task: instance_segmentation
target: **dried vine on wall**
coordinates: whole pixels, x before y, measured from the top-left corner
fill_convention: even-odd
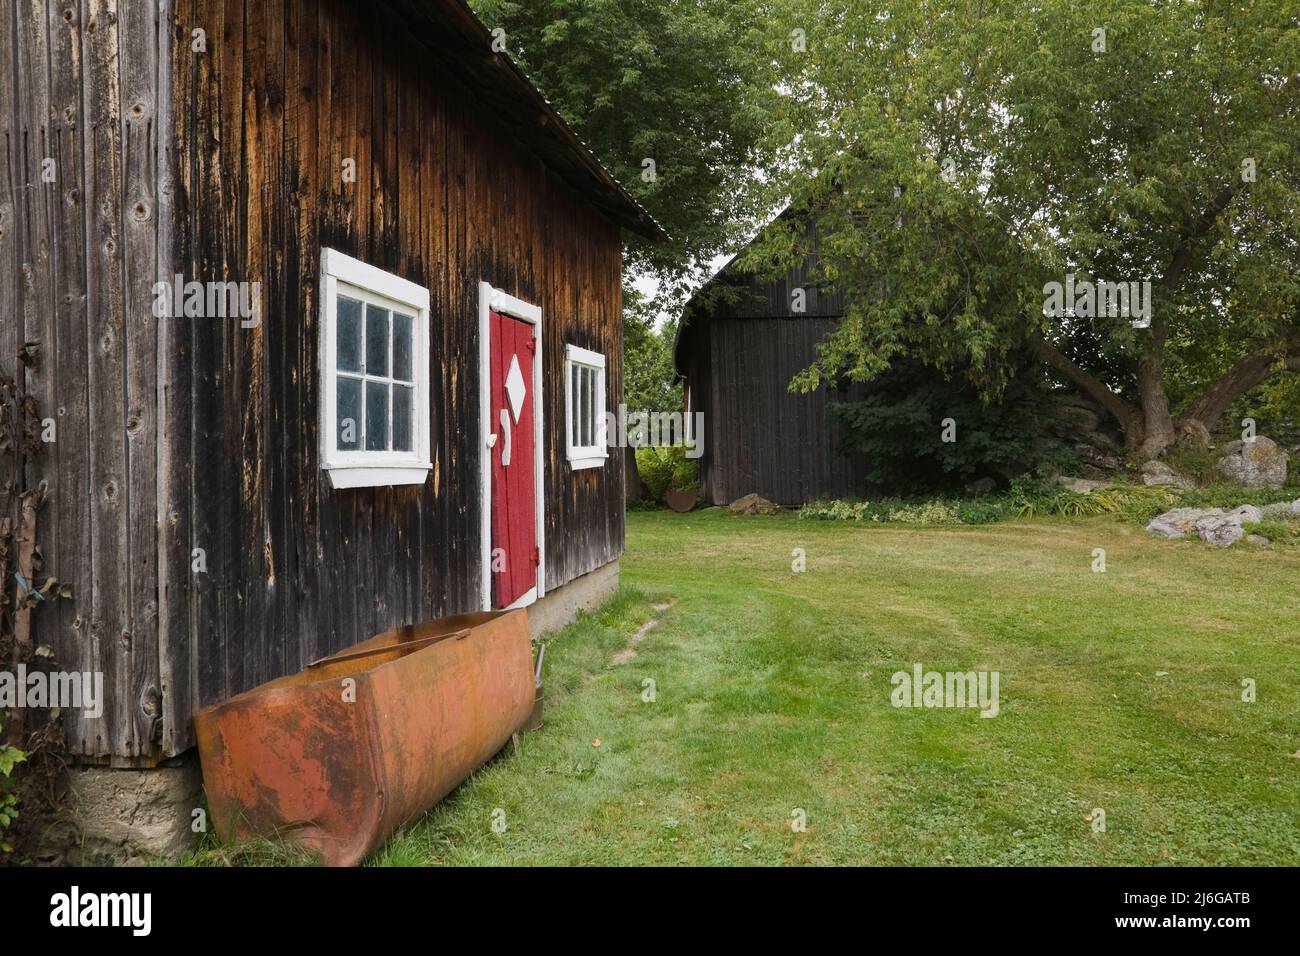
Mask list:
[[[48,484],[43,478],[34,478],[46,445],[39,405],[15,378],[0,372],[0,475],[5,476],[0,489],[0,668],[8,669],[16,684],[20,667],[53,666],[51,649],[34,644],[31,616],[41,607],[71,595],[70,587],[45,574],[37,535],[39,514],[48,496]],[[22,705],[0,712],[0,828],[0,855],[14,851],[6,835],[19,813],[18,806],[37,796],[45,809],[58,805],[57,781],[62,777],[62,736],[55,711],[34,715]],[[35,369],[39,354],[38,343],[26,343],[16,356],[21,369]],[[26,764],[27,772],[21,779],[16,775],[19,764]]]

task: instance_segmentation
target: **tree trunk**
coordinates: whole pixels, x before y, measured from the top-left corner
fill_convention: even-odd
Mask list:
[[[1165,380],[1166,328],[1158,309],[1145,339],[1137,370],[1138,408],[1130,405],[1040,335],[1031,340],[1046,362],[1111,413],[1123,429],[1129,456],[1142,461],[1157,457],[1179,442],[1207,442],[1214,427],[1235,401],[1268,378],[1277,368],[1277,359],[1285,357],[1285,368],[1300,372],[1300,335],[1294,333],[1281,342],[1258,349],[1238,362],[1207,389],[1185,410],[1176,424],[1170,410]],[[1234,180],[1217,191],[1206,209],[1189,221],[1178,237],[1170,262],[1158,282],[1160,288],[1171,294],[1199,255],[1197,245],[1231,203],[1239,186]]]
[[[1152,322],[1137,370],[1137,384],[1143,424],[1143,433],[1136,443],[1137,456],[1144,461],[1160,456],[1175,443],[1177,437],[1165,387],[1164,353],[1165,333],[1163,321],[1157,318]],[[1130,448],[1135,443],[1130,438]]]
[[[1039,339],[1034,344],[1045,362],[1108,411],[1124,431],[1128,455],[1140,461],[1161,456],[1178,443],[1205,444],[1216,425],[1235,401],[1269,378],[1278,368],[1279,358],[1284,358],[1283,368],[1300,372],[1300,340],[1258,349],[1239,361],[1206,389],[1175,422],[1171,415],[1164,377],[1163,328],[1153,328],[1152,340],[1148,342],[1139,363],[1137,379],[1140,406],[1135,407],[1124,401],[1106,385],[1078,366],[1046,340]]]

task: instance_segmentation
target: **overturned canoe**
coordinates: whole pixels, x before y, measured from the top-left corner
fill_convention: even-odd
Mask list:
[[[194,715],[210,818],[219,837],[275,836],[295,841],[319,853],[328,865],[355,865],[400,827],[426,811],[499,750],[527,720],[534,706],[535,688],[527,614],[523,610],[462,615],[390,631],[309,666],[301,672],[261,686]]]

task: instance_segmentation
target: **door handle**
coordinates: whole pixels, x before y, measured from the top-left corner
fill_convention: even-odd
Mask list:
[[[502,467],[509,467],[511,459],[511,428],[510,415],[508,409],[502,408],[500,411],[500,421],[504,438],[504,448],[502,452],[501,461]]]

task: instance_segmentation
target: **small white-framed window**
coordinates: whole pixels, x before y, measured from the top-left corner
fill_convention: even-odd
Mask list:
[[[320,375],[321,462],[335,489],[422,484],[431,470],[429,317],[430,297],[427,289],[331,249],[323,249],[321,262]]]
[[[607,458],[605,418],[605,355],[572,345],[566,345],[565,361],[567,458],[572,469],[603,467]]]

